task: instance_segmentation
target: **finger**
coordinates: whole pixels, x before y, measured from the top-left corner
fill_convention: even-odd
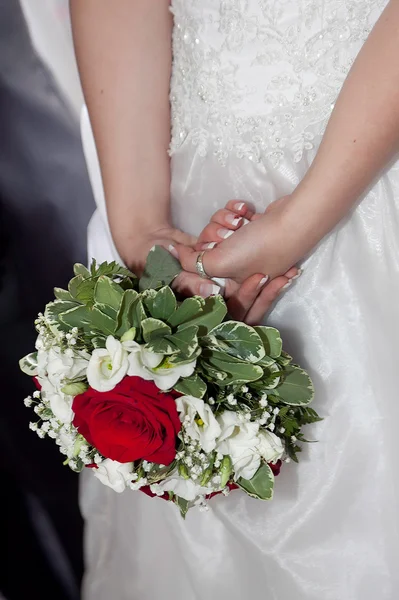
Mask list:
[[[219,224],[225,227],[236,229],[241,225],[244,217],[238,215],[234,212],[226,209],[221,209],[212,215],[210,222],[214,222]]]
[[[281,276],[274,279],[263,288],[245,317],[245,322],[250,325],[257,325],[261,322],[265,315],[271,308],[273,304],[284,290],[285,286],[290,282],[285,276]]]
[[[287,271],[284,275],[288,280],[296,279],[301,275],[302,271],[296,267],[293,267]]]
[[[203,266],[209,278],[220,276],[224,276],[223,269],[223,251],[222,253],[217,245],[214,249],[208,251],[203,258]],[[191,273],[197,273],[196,268],[197,259],[199,254],[197,250],[191,248],[183,245],[176,245],[174,249],[184,271]]]
[[[196,274],[183,272],[173,281],[172,288],[184,296],[190,297],[194,295],[198,295],[204,298],[214,295],[221,294],[221,288],[215,282],[202,278]]]
[[[231,236],[234,232],[234,228],[231,226],[228,228],[215,222],[210,222],[204,229],[201,233],[198,239],[197,248],[198,248],[207,243],[217,242],[218,243]]]
[[[248,278],[242,285],[238,287],[236,291],[227,301],[227,306],[230,314],[235,320],[243,321],[246,315],[251,308],[262,289],[267,282],[268,278],[261,274],[257,274]]]
[[[250,209],[249,205],[245,202],[240,200],[231,200],[225,205],[225,209],[226,209],[235,213],[236,214],[243,216],[247,216],[247,213]]]

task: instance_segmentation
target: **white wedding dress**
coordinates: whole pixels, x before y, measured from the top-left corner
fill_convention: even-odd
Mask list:
[[[304,263],[304,273],[278,302],[268,321],[282,330],[287,350],[312,373],[317,393],[314,406],[326,419],[309,430],[309,437],[319,441],[305,448],[299,465],[285,465],[276,481],[275,499],[268,504],[253,500],[238,491],[212,500],[207,514],[193,509],[184,522],[172,504],[130,490],[120,495],[99,483],[89,470],[82,478],[82,507],[86,522],[86,548],[87,566],[83,596],[85,600],[240,600],[248,597],[269,600],[394,600],[399,597],[398,466],[399,386],[397,347],[399,338],[399,168],[394,164],[380,179],[349,218],[327,237]],[[335,100],[350,66],[388,0],[174,0],[174,56],[171,98],[173,111],[172,162],[172,200],[174,225],[193,234],[199,233],[215,210],[233,198],[252,202],[258,211],[263,211],[270,202],[295,189],[314,157]],[[89,253],[100,260],[117,258],[108,230],[96,155],[86,119],[83,138],[99,209],[89,229]]]

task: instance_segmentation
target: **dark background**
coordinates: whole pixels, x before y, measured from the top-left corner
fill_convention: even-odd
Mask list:
[[[7,600],[26,600],[30,598],[78,599],[82,569],[82,523],[78,508],[78,476],[62,465],[63,457],[52,440],[39,438],[28,426],[34,412],[24,406],[23,399],[34,391],[30,379],[19,372],[18,361],[24,355],[34,350],[35,332],[32,324],[37,315],[52,298],[52,287],[64,287],[71,277],[73,262],[86,262],[86,228],[94,207],[82,152],[78,125],[57,88],[52,76],[35,53],[19,4],[16,0],[0,0],[0,380],[1,384],[0,431],[0,473],[2,494],[1,529],[5,555],[0,564],[0,590]]]

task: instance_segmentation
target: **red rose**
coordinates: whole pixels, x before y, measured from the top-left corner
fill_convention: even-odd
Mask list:
[[[125,377],[113,390],[106,392],[99,392],[91,388],[74,398],[72,407],[75,414],[73,425],[78,429],[80,434],[104,456],[122,463],[131,462],[142,459],[159,464],[168,465],[173,461],[176,453],[176,436],[182,427],[176,407],[174,397],[169,393],[161,393],[154,383],[137,377]]]

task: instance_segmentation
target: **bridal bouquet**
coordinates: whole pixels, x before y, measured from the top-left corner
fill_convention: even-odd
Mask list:
[[[320,419],[309,406],[314,394],[311,379],[282,349],[282,341],[278,330],[267,326],[252,327],[228,319],[223,297],[177,299],[169,284],[179,271],[181,265],[168,253],[157,246],[150,253],[143,277],[139,280],[131,272],[115,263],[92,264],[90,270],[78,263],[67,291],[56,287],[55,296],[35,322],[38,333],[36,351],[20,361],[21,370],[34,378],[38,389],[24,401],[27,406],[33,405],[39,420],[29,425],[41,437],[49,436],[54,439],[70,468],[78,472],[87,467],[103,483],[120,493],[128,488],[172,500],[184,516],[192,505],[207,509],[207,500],[216,493],[228,494],[235,486],[254,498],[265,500],[272,499],[274,479],[284,461],[296,460],[303,436],[302,426]]]

